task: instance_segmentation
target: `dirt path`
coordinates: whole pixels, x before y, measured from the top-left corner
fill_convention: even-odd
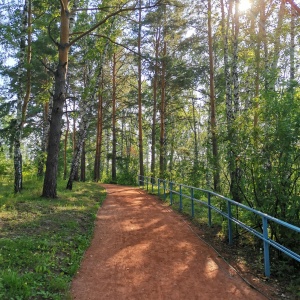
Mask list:
[[[181,217],[159,202],[155,196],[151,196],[136,188],[113,185],[103,185],[107,190],[107,198],[98,213],[94,237],[91,245],[86,253],[80,269],[72,284],[71,292],[74,299],[78,300],[107,299],[112,300],[135,299],[139,300],[148,299],[158,300],[163,299],[202,299],[207,300],[222,299],[267,299],[247,285],[218,257],[216,253],[199,239]]]

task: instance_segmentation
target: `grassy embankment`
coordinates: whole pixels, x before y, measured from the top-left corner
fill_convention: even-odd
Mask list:
[[[21,194],[15,195],[12,191],[12,183],[0,183],[0,299],[70,299],[69,289],[72,278],[78,269],[84,252],[89,245],[93,231],[95,217],[98,209],[105,197],[105,192],[97,183],[76,183],[73,191],[65,190],[65,182],[60,182],[58,188],[59,199],[45,199],[40,197],[41,193],[42,182],[33,181],[25,182],[25,188]]]

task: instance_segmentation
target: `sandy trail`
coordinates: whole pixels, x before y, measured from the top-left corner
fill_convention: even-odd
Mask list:
[[[137,188],[114,185],[103,185],[107,191],[107,197],[98,213],[94,236],[92,243],[85,255],[79,271],[72,284],[71,291],[73,298],[77,300],[92,300],[108,299],[112,300],[133,299],[151,299],[155,300],[166,299],[205,299],[209,300],[232,299],[254,300],[266,298],[247,285],[218,257],[216,253],[198,238],[181,216],[162,204],[155,196],[151,196]]]

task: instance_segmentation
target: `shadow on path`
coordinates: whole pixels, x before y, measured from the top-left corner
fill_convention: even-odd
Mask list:
[[[73,281],[71,291],[73,298],[77,300],[108,299],[112,300],[129,299],[152,299],[156,300],[165,299],[205,299],[209,300],[232,299],[254,300],[266,298],[248,286],[218,257],[216,253],[200,240],[191,230],[182,218],[160,202],[156,198],[137,188],[114,185],[103,185],[107,191],[107,198],[98,213],[94,236],[92,243],[85,255],[80,269]]]

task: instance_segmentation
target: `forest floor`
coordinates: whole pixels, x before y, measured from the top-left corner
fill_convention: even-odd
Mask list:
[[[194,225],[183,216],[178,214],[156,197],[148,194],[144,191],[137,188],[104,184],[107,191],[107,198],[98,212],[94,236],[90,247],[86,252],[79,270],[72,283],[71,290],[72,297],[77,300],[108,299],[112,300],[129,299],[153,299],[157,300],[164,299],[245,299],[283,299],[278,290],[250,272],[246,266],[241,263],[230,264],[216,251],[202,239],[203,233],[201,228]]]

